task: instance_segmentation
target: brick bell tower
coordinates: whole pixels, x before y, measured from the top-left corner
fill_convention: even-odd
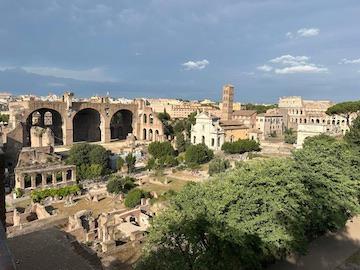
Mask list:
[[[233,109],[233,104],[234,90],[234,86],[229,84],[227,84],[223,86],[222,105],[222,107],[221,120],[225,121],[230,120],[232,119]]]

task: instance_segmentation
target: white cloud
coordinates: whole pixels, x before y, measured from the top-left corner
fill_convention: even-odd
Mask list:
[[[305,73],[320,73],[327,72],[328,70],[327,68],[315,66],[316,65],[298,65],[300,66],[295,66],[287,67],[280,69],[275,69],[275,73],[278,74],[286,74]]]
[[[298,30],[295,33],[289,32],[286,33],[286,37],[290,39],[304,37],[312,37],[316,36],[320,34],[320,29],[316,28],[302,28]]]
[[[113,79],[106,75],[104,69],[98,67],[90,69],[78,70],[70,69],[66,69],[55,67],[47,67],[25,66],[21,68],[28,72],[33,73],[40,75],[47,76],[52,76],[56,77],[74,79],[78,80],[103,82],[108,81],[114,81]]]
[[[320,31],[320,29],[316,28],[301,28],[303,29],[299,29],[297,32],[298,35],[304,37],[310,37],[319,35]]]
[[[296,56],[288,55],[284,55],[270,60],[271,63],[276,63],[286,65],[290,65],[294,66],[299,65],[303,65],[307,63],[310,59],[309,57],[305,56]]]
[[[261,65],[263,66],[258,66],[257,69],[262,71],[269,72],[273,70],[273,67],[272,67],[268,65]]]
[[[307,73],[324,73],[329,72],[327,68],[310,62],[310,57],[306,56],[301,56],[283,55],[267,61],[272,64],[271,66],[266,64],[262,66],[257,67],[257,69],[265,72],[269,72],[273,71],[276,74],[284,74]]]
[[[184,65],[185,70],[201,70],[208,66],[210,62],[208,60],[204,59],[205,60],[197,61],[189,61],[182,64],[183,67]]]
[[[360,58],[356,59],[350,59],[344,58],[338,63],[341,64],[360,64]]]

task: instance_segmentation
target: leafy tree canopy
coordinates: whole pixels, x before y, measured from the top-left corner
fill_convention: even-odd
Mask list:
[[[202,164],[207,162],[211,160],[214,156],[214,154],[212,150],[208,148],[205,144],[199,144],[195,145],[191,145],[186,149],[185,156],[185,162],[189,164]]]
[[[174,149],[169,141],[165,141],[165,142],[151,142],[148,148],[149,153],[156,159],[166,156],[174,156],[175,154],[175,153]]]
[[[259,151],[261,150],[260,147],[259,143],[254,140],[244,139],[246,140],[240,140],[233,142],[225,142],[222,146],[222,150],[227,153],[232,154],[241,154],[246,152]]]

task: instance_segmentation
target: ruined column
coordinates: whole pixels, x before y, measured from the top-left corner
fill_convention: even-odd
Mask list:
[[[77,182],[76,181],[76,168],[75,166],[72,170],[72,177],[71,181]]]
[[[61,174],[62,172],[62,182],[61,180],[62,183],[67,181],[66,176],[66,171],[62,171]]]
[[[52,175],[52,184],[55,185],[56,185],[56,173],[53,172]]]
[[[42,178],[42,187],[46,186],[46,181],[47,175],[48,174],[45,173],[41,174]]]
[[[33,174],[31,176],[31,188],[36,188],[36,176],[37,175]]]

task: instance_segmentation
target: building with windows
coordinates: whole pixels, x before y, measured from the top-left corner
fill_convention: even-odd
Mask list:
[[[203,143],[213,150],[221,150],[221,147],[225,140],[225,134],[224,130],[220,125],[220,118],[211,115],[205,112],[201,112],[196,117],[196,121],[195,125],[192,125],[191,132],[191,143],[196,144]]]

